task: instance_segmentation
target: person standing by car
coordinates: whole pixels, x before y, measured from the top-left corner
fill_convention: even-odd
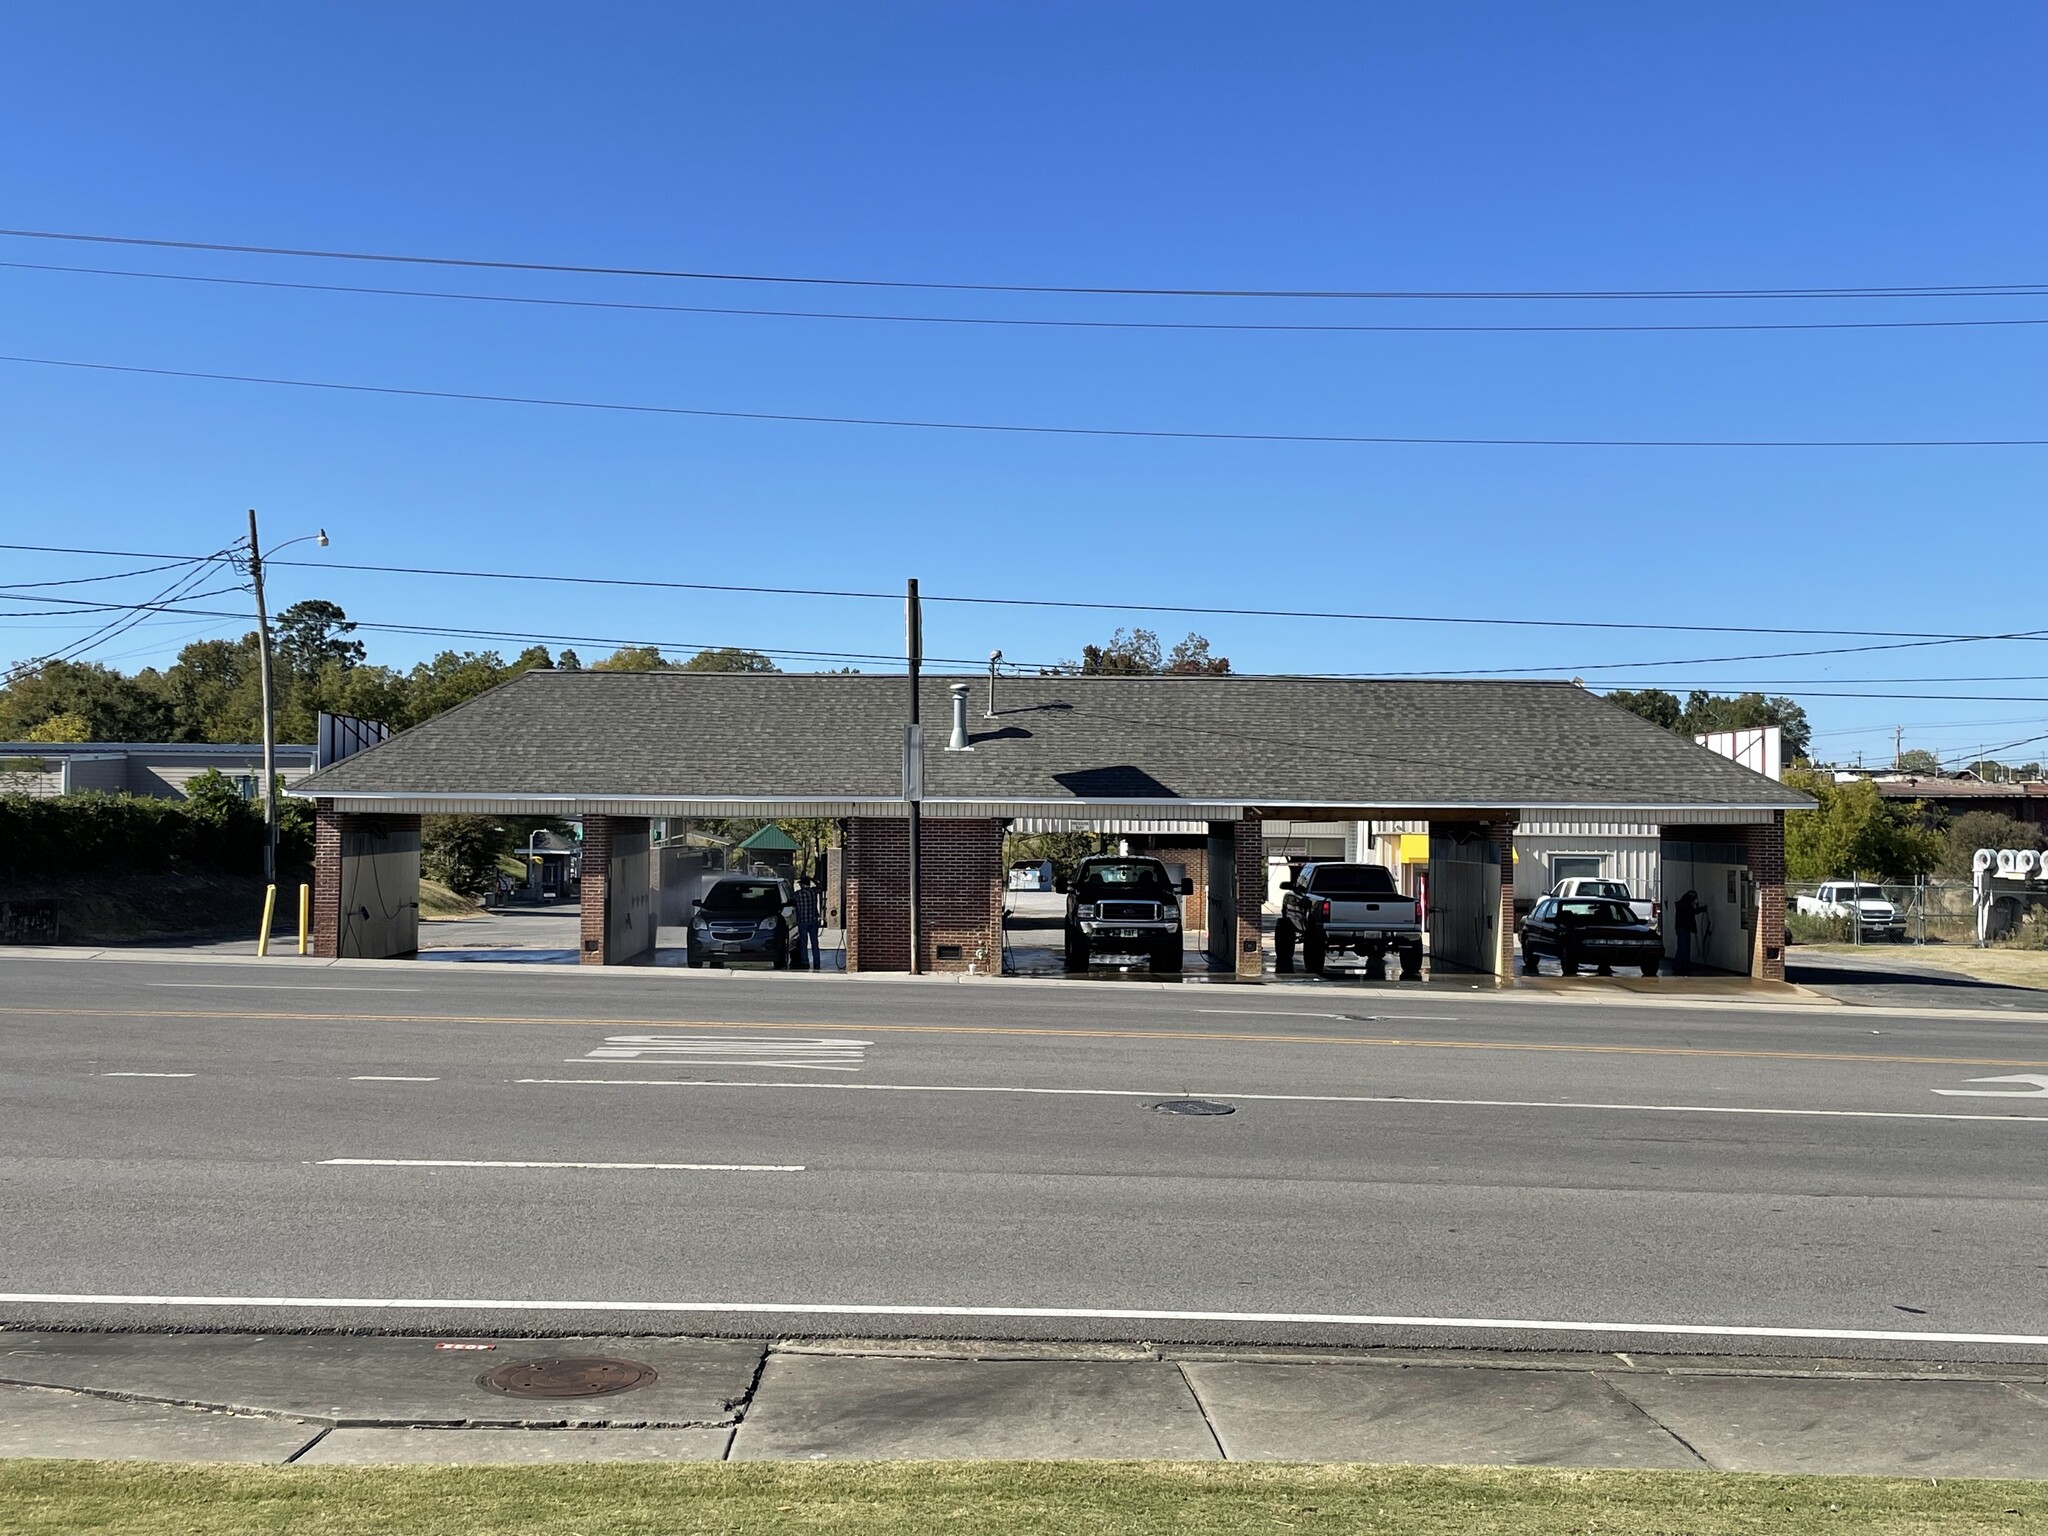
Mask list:
[[[1692,951],[1701,904],[1696,891],[1689,888],[1680,898],[1676,905],[1674,920],[1676,947],[1674,973],[1680,975],[1689,975],[1691,970]]]
[[[820,894],[810,876],[804,875],[793,898],[793,903],[798,934],[797,954],[804,969],[821,970],[820,933]]]

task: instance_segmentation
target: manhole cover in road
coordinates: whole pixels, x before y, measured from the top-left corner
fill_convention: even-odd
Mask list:
[[[561,1357],[505,1364],[477,1377],[478,1386],[513,1397],[541,1399],[585,1398],[624,1392],[652,1384],[658,1377],[653,1367],[628,1359],[600,1357]]]
[[[1221,1116],[1236,1113],[1235,1106],[1213,1101],[1195,1099],[1164,1100],[1150,1106],[1153,1110],[1168,1114],[1188,1116]]]

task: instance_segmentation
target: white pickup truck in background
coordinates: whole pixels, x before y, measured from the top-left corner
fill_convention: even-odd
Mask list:
[[[1547,894],[1551,897],[1613,900],[1625,903],[1637,918],[1653,927],[1660,926],[1660,903],[1634,898],[1623,881],[1593,877],[1569,877],[1558,881]]]
[[[1905,926],[1903,916],[1878,885],[1855,881],[1835,881],[1822,884],[1813,895],[1798,895],[1793,908],[1801,914],[1847,921],[1853,916],[1859,920],[1862,936],[1904,940]]]

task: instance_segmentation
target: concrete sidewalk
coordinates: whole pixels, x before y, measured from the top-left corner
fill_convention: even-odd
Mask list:
[[[1125,1346],[632,1338],[529,1339],[0,1332],[0,1455],[333,1464],[800,1459],[1084,1458],[1532,1465],[2048,1479],[2048,1366],[1757,1360],[1674,1356],[1365,1351],[1350,1354]]]

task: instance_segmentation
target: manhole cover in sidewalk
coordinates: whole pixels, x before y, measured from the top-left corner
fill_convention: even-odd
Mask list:
[[[1187,1116],[1221,1116],[1236,1113],[1235,1106],[1214,1101],[1195,1099],[1164,1100],[1149,1106],[1152,1110],[1168,1114]]]
[[[513,1397],[540,1399],[586,1398],[629,1391],[653,1383],[658,1377],[653,1367],[628,1359],[600,1357],[563,1357],[505,1364],[477,1377],[478,1386]]]

